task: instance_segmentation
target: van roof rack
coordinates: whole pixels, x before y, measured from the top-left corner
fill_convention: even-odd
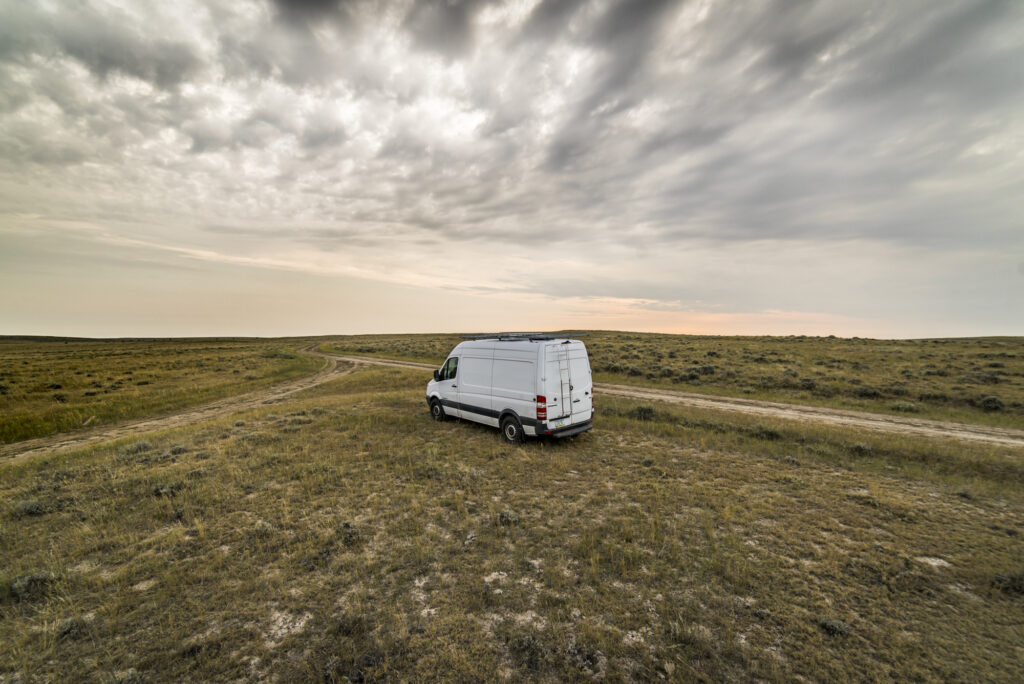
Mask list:
[[[522,332],[511,332],[471,335],[463,335],[461,339],[478,340],[495,339],[499,341],[513,341],[517,340],[534,341],[542,341],[559,339],[563,339],[569,337],[577,337],[586,336],[587,332],[575,331],[566,331],[554,333]]]

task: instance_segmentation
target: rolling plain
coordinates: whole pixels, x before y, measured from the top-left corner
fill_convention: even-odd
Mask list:
[[[431,422],[422,396],[429,370],[331,359],[336,354],[439,364],[458,336],[393,335],[272,340],[83,341],[8,339],[0,342],[0,442],[0,666],[0,679],[369,681],[382,679],[679,681],[1020,680],[1024,673],[1024,447],[899,433],[598,394],[595,430],[568,441],[505,445],[496,432],[468,422]],[[1024,339],[891,341],[809,338],[727,338],[596,332],[585,338],[600,383],[947,421],[1014,431],[1024,426]],[[195,418],[18,457],[18,443],[102,435],[116,427],[188,412]],[[317,374],[318,382],[285,393],[272,390]],[[214,416],[198,409],[224,401]]]

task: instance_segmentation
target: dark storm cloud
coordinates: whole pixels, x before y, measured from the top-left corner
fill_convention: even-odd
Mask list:
[[[289,22],[298,23],[316,22],[328,18],[337,18],[346,14],[347,6],[353,3],[340,0],[272,0],[280,17]]]
[[[532,11],[521,32],[522,38],[530,40],[549,40],[556,37],[565,30],[568,23],[579,9],[586,4],[586,0],[542,0]]]
[[[681,49],[698,65],[693,78],[678,84],[657,74],[657,60],[666,47],[681,48],[677,38],[661,35],[663,21],[676,9],[672,4],[646,6],[648,13],[632,13],[627,3],[612,8],[595,26],[587,38],[609,56],[606,68],[548,149],[548,168],[573,187],[600,188],[607,205],[635,194],[631,183],[620,186],[608,168],[628,157],[639,171],[692,158],[686,170],[667,180],[642,207],[630,199],[642,216],[666,227],[665,238],[678,239],[688,235],[736,240],[803,236],[846,238],[855,233],[895,240],[949,237],[941,212],[927,231],[919,221],[902,227],[888,220],[869,224],[819,219],[808,205],[861,208],[864,202],[898,201],[905,190],[961,158],[965,150],[997,129],[992,123],[1008,115],[1007,102],[1020,99],[1021,40],[1006,41],[1005,27],[1022,14],[1008,3],[984,3],[963,9],[927,4],[899,17],[891,6],[774,3],[770,8],[716,4],[707,16],[708,31],[687,38]],[[669,115],[654,130],[630,132],[630,140],[622,141],[621,117],[651,97],[666,99]],[[789,110],[784,139],[760,135],[758,122],[779,126],[777,118]],[[812,92],[819,99],[814,112],[821,119],[799,129]],[[713,214],[719,219],[709,226],[687,225],[692,218]]]
[[[473,19],[476,13],[485,5],[490,4],[490,0],[416,0],[404,21],[404,28],[411,33],[417,46],[423,49],[435,52],[449,58],[464,56],[473,47],[474,37]]]
[[[148,35],[136,33],[125,25],[125,18],[116,10],[108,10],[112,15],[102,15],[90,6],[74,4],[52,14],[36,7],[33,3],[19,3],[7,8],[0,41],[0,57],[25,63],[34,56],[46,58],[65,55],[78,61],[101,80],[113,73],[120,73],[141,79],[161,88],[170,88],[180,84],[199,69],[201,62],[191,46],[184,42],[168,40],[158,37],[158,26],[147,27]]]
[[[89,194],[80,204],[98,217],[131,216],[136,205],[189,225],[234,221],[297,227],[235,234],[198,229],[206,239],[243,239],[273,255],[295,243],[341,257],[345,243],[386,252],[396,244],[440,244],[449,249],[516,251],[520,240],[580,246],[580,261],[606,259],[624,272],[593,286],[601,295],[643,298],[645,288],[665,302],[695,296],[691,288],[645,277],[646,261],[668,254],[684,258],[693,242],[740,250],[767,241],[828,245],[860,239],[899,248],[913,244],[944,253],[962,249],[1020,250],[1018,187],[1024,182],[1019,154],[1024,87],[1024,4],[1008,2],[728,2],[541,0],[532,6],[497,0],[265,0],[222,0],[194,5],[135,3],[127,10],[81,1],[49,11],[34,3],[5,3],[0,18],[0,169],[17,179],[25,168],[42,168],[55,192]],[[589,280],[560,273],[537,282],[585,293]],[[109,187],[124,188],[123,206],[94,207]]]

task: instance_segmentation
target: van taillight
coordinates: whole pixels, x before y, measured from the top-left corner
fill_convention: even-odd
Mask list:
[[[536,415],[537,420],[546,420],[547,418],[546,396],[542,395],[537,395],[536,400],[537,404]]]

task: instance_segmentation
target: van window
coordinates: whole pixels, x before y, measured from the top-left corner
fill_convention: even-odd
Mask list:
[[[455,378],[457,373],[458,357],[450,357],[443,368],[440,379],[443,380],[450,380]]]

